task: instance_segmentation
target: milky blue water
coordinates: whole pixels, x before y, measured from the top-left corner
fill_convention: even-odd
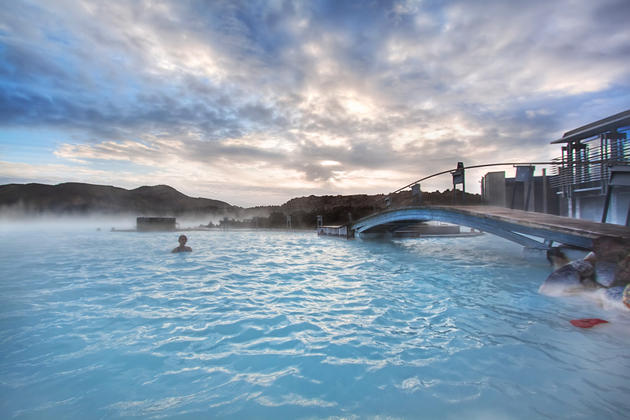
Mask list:
[[[397,418],[496,419],[568,418],[577,419],[626,418],[630,412],[630,324],[627,313],[605,309],[586,299],[539,296],[537,289],[551,269],[544,263],[523,258],[521,248],[493,236],[368,242],[321,238],[310,232],[218,231],[189,233],[191,254],[171,254],[177,233],[118,233],[84,228],[39,230],[15,228],[0,230],[0,419],[195,418]],[[582,317],[601,317],[612,322],[589,330],[576,329],[567,321]]]

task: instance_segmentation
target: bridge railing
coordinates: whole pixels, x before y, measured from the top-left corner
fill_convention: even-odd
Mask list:
[[[455,191],[456,177],[461,177],[462,182],[465,176],[465,171],[469,169],[474,169],[490,167],[505,166],[510,166],[515,167],[541,165],[542,166],[554,166],[559,164],[555,161],[537,161],[535,162],[505,162],[481,164],[468,166],[464,166],[462,162],[455,168],[442,171],[426,176],[404,186],[392,192],[385,196],[386,206],[389,208],[397,208],[393,205],[391,197],[396,194],[408,189],[411,188],[414,194],[420,196],[421,192],[417,188],[414,192],[414,187],[420,185],[421,182],[439,176],[449,174],[453,175],[453,198],[450,203],[455,204]],[[463,203],[463,199],[466,195],[464,187],[462,189],[462,205]]]

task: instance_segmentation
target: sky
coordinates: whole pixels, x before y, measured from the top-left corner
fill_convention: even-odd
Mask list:
[[[131,188],[165,183],[188,195],[217,199],[241,206],[281,204],[294,196],[387,193],[429,174],[455,167],[458,160],[470,165],[498,162],[546,161],[561,154],[559,146],[548,144],[569,130],[630,108],[630,1],[621,0],[338,1],[178,1],[0,0],[0,184],[82,182]],[[421,184],[426,191],[451,187],[448,174]],[[488,170],[467,172],[467,190],[478,192],[480,176]]]

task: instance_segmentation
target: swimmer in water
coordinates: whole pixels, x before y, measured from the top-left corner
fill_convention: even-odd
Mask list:
[[[185,245],[187,241],[187,237],[184,235],[180,235],[178,239],[180,245],[172,250],[172,253],[187,252],[191,252],[192,250],[191,248]]]

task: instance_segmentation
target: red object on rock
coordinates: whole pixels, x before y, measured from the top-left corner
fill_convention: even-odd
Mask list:
[[[571,320],[570,323],[575,326],[581,328],[590,328],[596,325],[604,323],[608,323],[608,321],[597,318],[591,318],[587,319],[583,319]]]

